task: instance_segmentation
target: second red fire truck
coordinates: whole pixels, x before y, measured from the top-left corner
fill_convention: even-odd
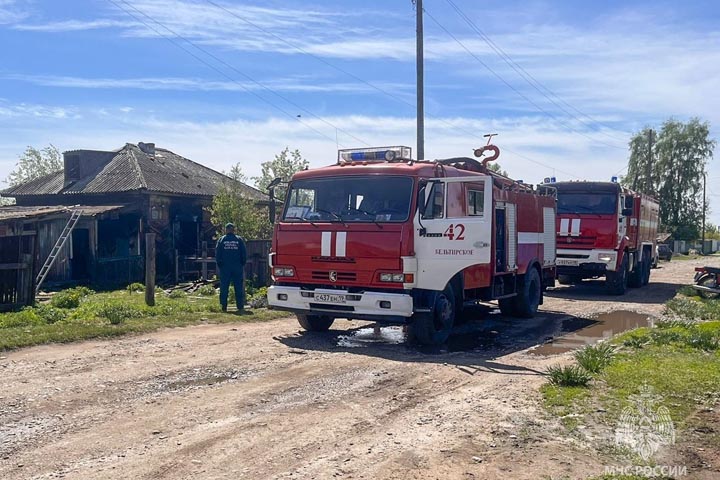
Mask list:
[[[554,188],[528,186],[492,172],[486,163],[468,157],[431,161],[413,161],[408,146],[340,151],[336,165],[296,173],[289,184],[282,215],[275,227],[270,258],[274,282],[267,295],[271,308],[295,312],[302,327],[312,331],[328,330],[336,317],[408,324],[411,335],[421,344],[437,344],[446,341],[463,306],[471,302],[497,300],[503,313],[520,317],[533,317],[542,301],[544,288],[555,284],[556,201]],[[499,154],[496,146],[488,145],[475,151],[478,157],[491,150]]]
[[[557,227],[557,261],[558,279],[561,284],[577,283],[586,278],[605,277],[608,292],[617,295],[625,294],[627,287],[641,287],[649,282],[651,267],[654,261],[659,211],[658,202],[653,198],[623,187],[615,181],[607,182],[575,181],[548,183],[557,189],[558,206]]]

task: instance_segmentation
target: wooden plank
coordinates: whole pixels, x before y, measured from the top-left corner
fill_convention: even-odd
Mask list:
[[[30,267],[30,263],[8,263],[4,264],[0,264],[0,270],[22,270]]]
[[[145,236],[146,251],[145,260],[145,301],[148,306],[155,306],[155,286],[156,262],[155,258],[156,254],[156,233],[147,233]]]

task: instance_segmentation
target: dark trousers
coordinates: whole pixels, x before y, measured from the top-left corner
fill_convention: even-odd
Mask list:
[[[231,268],[229,267],[219,268],[220,286],[220,303],[224,310],[226,309],[228,302],[229,288],[232,283],[234,287],[236,300],[238,310],[243,310],[245,302],[244,269],[244,266]]]

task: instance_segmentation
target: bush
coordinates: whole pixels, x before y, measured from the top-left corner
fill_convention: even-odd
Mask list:
[[[143,313],[141,309],[134,305],[123,303],[107,303],[101,307],[98,313],[102,317],[107,319],[112,325],[118,325],[131,318],[137,318],[143,316]]]
[[[52,296],[50,303],[54,307],[68,309],[77,308],[80,304],[81,299],[95,293],[95,292],[85,287],[75,287],[58,292]]]
[[[173,290],[168,294],[169,298],[177,299],[186,298],[186,294],[187,293],[182,290],[178,289],[177,290]]]
[[[606,366],[610,364],[615,354],[615,347],[608,343],[601,343],[594,346],[587,346],[581,350],[575,352],[574,356],[579,365],[588,372],[593,373],[600,373]]]
[[[702,303],[691,298],[683,297],[679,296],[668,301],[665,306],[665,314],[677,317],[691,322],[705,317],[705,310]]]
[[[586,387],[592,379],[590,373],[578,365],[572,365],[568,366],[552,366],[547,368],[546,372],[550,379],[550,383],[558,386],[573,387]]]
[[[267,287],[262,287],[256,290],[254,295],[251,296],[248,303],[251,308],[264,308],[268,306],[267,293]]]
[[[18,312],[8,313],[0,316],[0,328],[8,328],[23,327],[37,325],[41,325],[45,323],[36,310],[31,307],[27,307]]]
[[[134,282],[136,283],[131,283],[127,288],[129,293],[143,292],[145,291],[145,287],[142,283]]]
[[[216,290],[214,286],[211,284],[201,286],[198,290],[198,293],[203,296],[213,296],[216,294]]]
[[[712,332],[693,329],[689,335],[685,340],[688,345],[694,348],[701,349],[707,351],[716,351],[720,346],[720,341]]]
[[[51,306],[41,305],[36,308],[36,313],[42,318],[44,322],[48,324],[52,324],[63,321],[68,317],[68,312],[64,309],[58,308]]]
[[[649,344],[649,340],[646,336],[638,335],[632,335],[623,341],[623,345],[631,348],[640,349]]]

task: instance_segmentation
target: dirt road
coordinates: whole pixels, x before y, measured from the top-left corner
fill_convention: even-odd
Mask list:
[[[542,356],[527,350],[556,336],[572,337],[577,345],[594,339],[582,333],[594,322],[582,319],[601,312],[628,310],[655,315],[680,284],[690,283],[696,261],[664,263],[653,272],[651,285],[620,298],[604,296],[599,285],[560,288],[548,293],[542,314],[531,321],[510,320],[481,309],[472,312],[446,347],[421,350],[405,344],[401,328],[372,329],[366,322],[338,321],[328,334],[302,334],[294,318],[255,324],[197,326],[114,340],[36,347],[0,354],[0,478],[162,479],[353,478],[580,478],[601,474],[608,460],[596,445],[565,436],[556,419],[543,413],[538,389],[545,381],[541,373],[549,365],[568,360],[569,354]],[[706,478],[702,472],[690,472],[696,478]],[[598,333],[609,336],[612,325]]]

